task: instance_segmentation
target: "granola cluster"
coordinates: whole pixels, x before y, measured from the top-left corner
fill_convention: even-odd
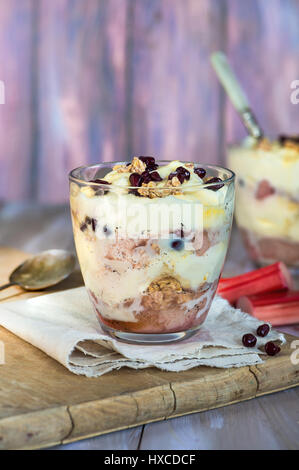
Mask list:
[[[154,182],[152,181],[148,183],[143,183],[140,189],[137,190],[139,195],[144,197],[148,197],[152,199],[155,198],[160,198],[171,195],[178,194],[182,194],[181,190],[178,189],[178,186],[181,186],[181,183],[175,178],[171,178],[173,179],[165,182],[163,186],[159,186]],[[173,180],[177,180],[179,184],[175,181]]]
[[[277,140],[272,142],[267,138],[264,137],[260,140],[256,144],[258,148],[263,150],[266,151],[271,151],[273,147],[273,146],[277,146],[277,143],[282,147],[287,149],[294,150],[299,153],[299,136],[294,136],[280,135]]]
[[[181,285],[178,280],[173,277],[169,276],[166,276],[152,282],[149,286],[147,290],[150,294],[156,291],[164,291],[169,290],[179,292],[183,291]]]
[[[120,165],[120,164],[113,166],[113,170],[119,173],[138,173],[140,176],[146,169],[146,164],[139,159],[138,157],[134,157],[130,165]]]

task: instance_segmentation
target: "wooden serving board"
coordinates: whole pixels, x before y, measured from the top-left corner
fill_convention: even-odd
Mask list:
[[[199,367],[181,373],[163,372],[154,368],[142,370],[123,369],[111,372],[99,378],[88,378],[74,375],[57,362],[41,351],[0,327],[0,339],[5,344],[5,364],[0,366],[0,449],[29,449],[52,446],[135,426],[142,424],[224,406],[299,385],[299,365],[295,366],[291,363],[290,356],[293,351],[289,346],[294,337],[288,336],[287,344],[278,356],[266,359],[265,363],[257,366],[229,369],[222,369]],[[8,274],[17,264],[27,257],[23,252],[2,248],[0,252],[0,283],[6,282]],[[0,293],[0,303],[30,297],[41,294],[24,293],[16,286]],[[66,288],[78,286],[82,281],[79,272],[59,288]]]

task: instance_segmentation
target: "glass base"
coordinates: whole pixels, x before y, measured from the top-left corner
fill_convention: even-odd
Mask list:
[[[143,333],[133,333],[125,332],[113,329],[101,323],[102,329],[112,337],[120,341],[128,343],[139,344],[157,345],[167,343],[171,343],[181,341],[190,337],[197,332],[201,325],[191,330],[184,331],[180,332],[166,333],[155,333],[151,334]]]

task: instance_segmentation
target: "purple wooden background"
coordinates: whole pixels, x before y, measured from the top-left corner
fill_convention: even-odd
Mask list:
[[[290,103],[290,83],[299,77],[299,0],[34,0],[0,0],[0,79],[5,83],[6,103],[0,106],[0,200],[37,199],[44,202],[60,202],[67,199],[67,172],[73,167],[90,162],[122,159],[135,154],[152,154],[166,159],[179,158],[215,163],[224,161],[224,143],[244,136],[243,129],[217,81],[209,62],[210,52],[220,49],[226,51],[248,94],[256,113],[267,132],[275,134],[280,131],[298,132],[299,107]]]

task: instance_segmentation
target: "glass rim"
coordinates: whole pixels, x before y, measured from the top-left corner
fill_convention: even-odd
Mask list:
[[[102,162],[94,164],[88,165],[84,165],[77,167],[70,171],[68,175],[69,181],[82,184],[88,186],[92,186],[104,189],[109,189],[113,188],[126,190],[130,189],[140,189],[140,186],[126,186],[118,185],[114,183],[109,185],[101,183],[97,183],[92,181],[87,181],[76,176],[73,173],[94,168],[103,168],[107,167],[111,168],[116,165],[125,165],[132,162],[130,161],[110,161],[108,162]],[[224,185],[228,185],[235,180],[235,173],[231,170],[223,166],[211,164],[206,164],[198,162],[184,161],[179,162],[183,165],[189,163],[193,163],[196,167],[206,169],[212,169],[226,172],[230,175],[221,181]],[[186,187],[180,187],[181,190],[185,190],[187,191],[192,188],[204,189],[208,187],[220,185],[220,182],[207,182],[205,183],[191,184]],[[161,163],[168,164],[174,160],[157,160],[157,164]],[[169,187],[158,187],[159,191],[165,191],[169,190]],[[148,190],[157,190],[157,187],[147,187]]]

